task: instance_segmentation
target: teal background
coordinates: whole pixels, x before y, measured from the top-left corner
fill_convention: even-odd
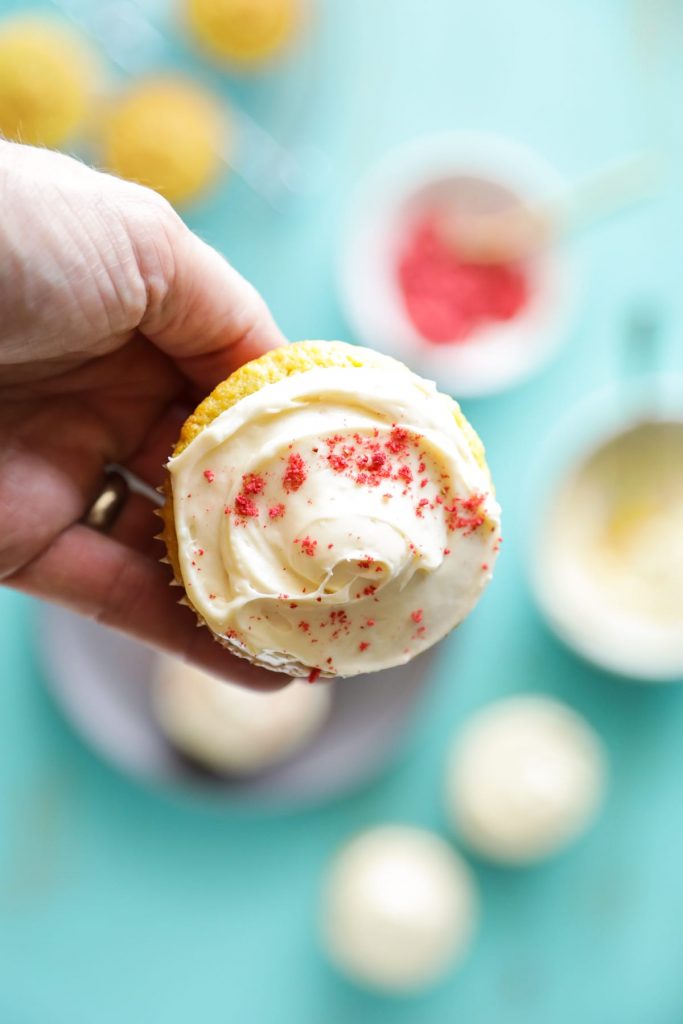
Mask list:
[[[36,655],[40,636],[37,606],[4,590],[0,592],[0,1016],[2,1024],[117,1024],[123,1021],[236,1021],[260,1024],[446,1024],[679,1024],[683,1019],[683,689],[632,686],[584,665],[550,637],[531,601],[524,562],[537,494],[533,481],[541,439],[558,413],[617,373],[619,336],[628,309],[643,297],[660,305],[665,325],[664,366],[681,369],[683,224],[683,16],[680,4],[651,0],[330,0],[321,7],[306,52],[256,82],[237,82],[206,72],[287,145],[317,144],[330,160],[318,192],[277,214],[235,176],[186,216],[262,290],[289,337],[349,336],[335,293],[333,263],[345,202],[358,177],[391,145],[427,130],[446,128],[486,129],[517,137],[541,152],[570,177],[652,143],[666,155],[669,169],[659,200],[600,226],[575,245],[583,289],[567,347],[543,374],[506,395],[464,406],[487,444],[505,515],[505,543],[494,583],[468,624],[443,644],[431,688],[394,763],[365,790],[321,808],[276,814],[208,805],[139,789],[98,760],[66,727],[44,692]],[[542,868],[511,872],[472,862],[482,890],[483,918],[477,940],[461,969],[426,996],[396,1001],[362,992],[338,977],[323,959],[316,937],[316,903],[325,864],[340,841],[360,827],[393,819],[445,830],[440,791],[444,753],[453,728],[470,710],[492,698],[524,689],[556,693],[588,716],[608,743],[612,767],[610,795],[598,826],[574,848]],[[662,11],[663,31],[654,43],[643,29],[642,14]],[[169,49],[177,64],[199,66],[178,40]],[[0,1],[0,11],[34,6]]]

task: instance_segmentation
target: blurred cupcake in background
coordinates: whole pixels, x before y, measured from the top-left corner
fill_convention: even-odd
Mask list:
[[[302,0],[183,0],[185,22],[189,31],[206,51],[219,60],[246,68],[258,66],[280,53],[297,33],[302,17]]]
[[[526,694],[495,701],[472,716],[455,735],[447,765],[445,780],[447,811],[460,837],[480,856],[502,864],[518,866],[537,862],[561,851],[590,827],[602,803],[606,784],[606,759],[602,742],[587,721],[561,701],[539,694]]]
[[[213,184],[224,167],[223,157],[230,138],[229,116],[216,97],[199,85],[181,77],[167,76],[147,79],[137,83],[119,97],[113,100],[104,114],[100,137],[101,158],[105,167],[119,176],[151,187],[174,204],[181,205],[198,198]]]
[[[158,659],[153,680],[153,710],[157,723],[170,743],[181,755],[200,767],[218,775],[244,776],[256,773],[283,761],[306,745],[324,725],[331,708],[333,684],[311,685],[302,681],[295,681],[277,692],[259,692],[229,684],[181,661],[163,656]]]
[[[52,18],[33,16],[11,18],[0,22],[0,135],[13,141],[50,147],[59,147],[74,139],[86,124],[99,83],[99,70],[96,59],[82,36],[68,25]]]
[[[374,827],[354,837],[337,852],[328,871],[322,901],[322,939],[328,955],[337,968],[357,984],[393,995],[414,994],[436,984],[466,956],[478,924],[479,899],[475,881],[466,863],[442,838],[426,830],[412,826],[392,824]]]

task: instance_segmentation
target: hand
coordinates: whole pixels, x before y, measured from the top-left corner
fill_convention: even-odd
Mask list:
[[[161,526],[146,498],[132,494],[108,536],[79,523],[101,488],[104,465],[119,462],[155,487],[162,480],[164,464],[190,407],[239,365],[283,341],[261,297],[218,254],[187,229],[165,201],[147,189],[96,172],[65,156],[0,141],[0,572],[0,579],[7,585],[66,606],[244,684],[264,687],[281,685],[282,678],[251,667],[215,643],[206,629],[197,629],[193,613],[177,604],[179,590],[169,588],[169,571],[157,561],[164,552],[154,536]]]

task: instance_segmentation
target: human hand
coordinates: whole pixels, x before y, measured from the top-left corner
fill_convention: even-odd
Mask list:
[[[79,522],[102,487],[104,465],[119,462],[154,487],[162,481],[162,469],[188,410],[235,367],[284,341],[258,293],[215,252],[188,229],[165,201],[149,190],[97,172],[61,154],[0,142],[0,485],[0,580],[9,586],[69,607],[243,684],[266,688],[282,684],[280,678],[241,662],[214,642],[206,629],[197,629],[193,615],[177,605],[178,590],[169,588],[169,574],[158,560],[162,552],[153,538],[160,528],[149,500],[131,493],[118,520],[106,536]]]

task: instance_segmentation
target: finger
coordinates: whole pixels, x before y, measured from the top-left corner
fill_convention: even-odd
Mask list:
[[[153,289],[149,307],[140,327],[144,334],[176,362],[184,374],[204,391],[210,390],[245,362],[285,342],[261,296],[220,254],[188,229],[178,217],[165,224],[169,237],[171,266],[166,268],[164,284],[155,302]],[[145,246],[142,244],[139,258],[145,275]],[[158,262],[158,252],[152,255]]]
[[[158,508],[144,495],[130,492],[127,496],[122,510],[107,535],[121,544],[145,555],[152,560],[159,561],[164,554],[164,545],[157,537],[161,530],[161,521],[155,513]]]
[[[198,629],[193,611],[177,604],[179,589],[169,587],[169,573],[154,560],[127,547],[116,540],[80,525],[75,525],[61,534],[45,552],[5,582],[13,588],[60,604],[186,660],[233,683],[260,690],[280,689],[290,681],[287,677],[256,667],[233,655],[214,641],[207,629]]]
[[[183,425],[192,410],[186,406],[175,404],[168,408],[161,418],[154,425],[135,454],[125,463],[125,467],[152,487],[158,487],[165,478],[164,466],[170,457]]]

